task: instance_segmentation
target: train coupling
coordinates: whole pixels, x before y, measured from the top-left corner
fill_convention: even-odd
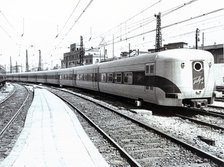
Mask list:
[[[208,100],[206,99],[186,99],[183,104],[184,104],[184,106],[188,107],[199,108],[204,107],[208,105]]]

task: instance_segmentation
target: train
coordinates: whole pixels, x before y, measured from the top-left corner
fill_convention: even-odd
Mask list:
[[[50,71],[28,72],[8,74],[6,75],[7,81],[17,81],[56,85],[61,86],[68,86],[91,90],[128,98],[135,100],[137,104],[148,103],[164,106],[186,106],[195,107],[210,104],[212,104],[215,96],[214,63],[213,55],[209,52],[201,50],[191,49],[173,49],[152,53],[147,53],[136,56],[100,63]]]
[[[6,76],[4,68],[0,65],[0,89],[3,85],[4,86],[6,80]]]

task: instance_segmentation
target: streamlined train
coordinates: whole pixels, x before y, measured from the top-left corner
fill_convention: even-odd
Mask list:
[[[191,49],[175,49],[152,53],[148,53],[137,56],[96,64],[57,70],[50,71],[32,72],[7,74],[7,81],[18,81],[38,83],[59,85],[62,86],[69,86],[87,89],[125,97],[134,99],[138,102],[146,102],[164,106],[194,106],[210,104],[213,102],[214,96],[214,89],[215,85],[213,69],[214,63],[212,54],[206,51]]]
[[[0,89],[4,84],[6,79],[5,74],[0,72]]]

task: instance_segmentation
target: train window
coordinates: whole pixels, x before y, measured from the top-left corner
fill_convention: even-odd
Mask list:
[[[83,78],[84,81],[87,81],[87,74],[83,74],[84,77]]]
[[[113,82],[113,73],[108,73],[107,78],[107,82]]]
[[[132,84],[133,82],[133,76],[132,72],[125,72],[124,75],[123,82],[126,84]]]
[[[80,80],[80,74],[75,75],[77,76],[76,80]]]
[[[149,65],[147,64],[145,68],[145,73],[148,74],[149,74]]]
[[[91,74],[87,74],[87,81],[92,81],[92,76],[93,78],[92,72]]]
[[[136,85],[145,85],[145,81],[146,83],[145,78],[145,73],[143,72],[133,72],[133,84]]]
[[[115,78],[114,76],[115,83],[122,83],[122,73],[115,73]]]
[[[151,64],[146,64],[145,69],[145,75],[147,76],[153,74],[154,74],[155,70],[154,67],[154,63],[149,63]]]
[[[154,74],[154,65],[150,65],[150,74]]]
[[[101,82],[106,82],[106,73],[101,73]]]

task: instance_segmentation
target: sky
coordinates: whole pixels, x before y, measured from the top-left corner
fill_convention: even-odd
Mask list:
[[[105,46],[109,57],[113,56],[113,40],[114,42],[114,54],[117,58],[122,51],[127,51],[129,46],[133,49],[138,49],[142,51],[153,48],[155,44],[155,36],[156,20],[154,15],[161,12],[161,20],[163,44],[174,42],[187,42],[190,48],[195,44],[194,38],[196,28],[200,28],[200,39],[199,44],[202,44],[202,33],[204,33],[204,44],[207,45],[224,43],[224,0],[214,0],[210,1],[204,0],[0,0],[0,64],[9,69],[10,55],[13,64],[17,63],[25,68],[25,62],[26,50],[28,50],[30,67],[37,67],[39,50],[41,50],[43,67],[50,69],[58,63],[60,66],[60,61],[63,57],[63,53],[68,52],[70,44],[76,43],[80,44],[80,36],[83,36],[85,48],[96,47],[101,47]],[[180,22],[184,20],[189,20],[181,23]]]

